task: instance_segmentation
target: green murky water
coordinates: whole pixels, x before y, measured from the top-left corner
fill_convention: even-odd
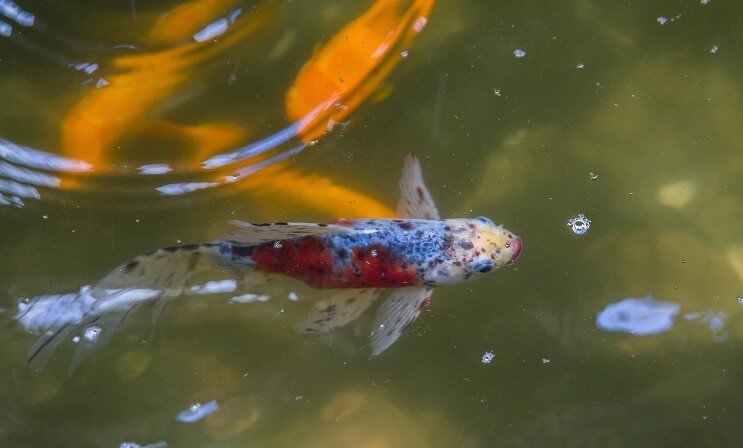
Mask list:
[[[446,217],[488,215],[523,237],[526,247],[516,265],[479,281],[436,290],[431,305],[400,340],[380,357],[370,357],[366,335],[374,310],[350,326],[322,336],[292,333],[256,303],[236,306],[216,297],[174,302],[154,336],[145,312],[67,377],[74,346],[65,343],[39,373],[29,370],[25,355],[35,339],[10,319],[20,298],[76,292],[132,256],[179,243],[209,241],[226,232],[226,221],[311,221],[341,218],[320,187],[312,201],[297,199],[300,188],[251,185],[250,174],[233,183],[179,195],[158,194],[157,186],[209,183],[208,170],[193,168],[194,148],[161,128],[233,122],[241,131],[238,143],[219,149],[221,155],[287,127],[283,95],[314,50],[372,5],[325,1],[247,4],[231,3],[198,27],[243,6],[242,20],[260,16],[254,33],[186,68],[181,81],[140,114],[150,121],[123,129],[109,148],[109,170],[79,174],[20,159],[14,144],[64,154],[62,125],[78,103],[115,71],[110,59],[127,51],[158,51],[179,45],[144,40],[156,18],[179,2],[53,2],[18,4],[37,19],[31,27],[0,16],[13,32],[0,38],[0,136],[3,140],[0,188],[0,305],[4,310],[0,375],[0,447],[117,447],[126,442],[173,447],[258,447],[733,446],[743,445],[743,364],[741,358],[743,303],[743,107],[740,3],[724,0],[640,3],[595,1],[506,3],[485,0],[436,3],[426,26],[381,85],[334,131],[289,159],[284,169],[332,180],[335,184],[390,205],[396,201],[398,176],[405,153],[419,154],[430,189]],[[627,305],[607,323],[596,316],[610,304],[648,296],[677,306],[670,316]],[[215,400],[219,410],[193,423],[176,422],[177,413]],[[591,221],[589,232],[577,236],[566,223],[581,212]],[[156,164],[176,168],[160,176],[137,175],[138,167]],[[104,123],[126,114],[116,102],[107,114],[96,114]],[[275,147],[277,154],[301,142],[297,136]],[[156,62],[150,69],[162,90],[165,78]],[[100,67],[89,73],[75,63],[100,61]],[[72,158],[86,159],[91,149],[85,144]],[[33,172],[55,176],[60,182],[33,178]],[[647,324],[659,334],[639,336]],[[636,334],[609,330],[635,328]],[[254,166],[241,158],[239,168]]]

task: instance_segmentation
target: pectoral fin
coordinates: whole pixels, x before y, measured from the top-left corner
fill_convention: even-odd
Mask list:
[[[398,203],[397,210],[398,216],[407,218],[418,219],[439,220],[440,216],[435,204],[423,180],[420,166],[417,157],[409,154],[406,158],[402,176],[400,182],[400,197]]]
[[[330,295],[316,304],[315,309],[304,321],[297,326],[297,329],[302,332],[327,332],[348,324],[360,316],[381,294],[384,290],[375,288],[367,289],[348,289],[328,290]]]
[[[373,325],[373,331],[371,335],[372,355],[378,355],[392,345],[396,340],[413,322],[428,303],[433,290],[425,287],[407,287],[393,290],[392,294],[380,307]]]

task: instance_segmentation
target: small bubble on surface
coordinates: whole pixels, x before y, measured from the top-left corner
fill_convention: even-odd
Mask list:
[[[599,175],[593,172],[589,172],[589,176],[590,180],[597,180],[599,177]]]
[[[656,19],[659,24],[662,25],[666,24],[668,21],[667,17],[661,16]]]
[[[99,337],[102,330],[100,327],[95,326],[91,326],[86,328],[83,332],[83,336],[87,341],[92,342],[96,342]]]
[[[233,73],[233,74],[230,75],[228,79],[228,83],[229,85],[233,85],[236,83],[237,79],[237,75]]]
[[[579,235],[583,235],[590,229],[591,221],[582,214],[580,214],[568,220],[567,224],[575,234]]]
[[[402,50],[400,54],[402,58],[407,58],[409,54],[407,50]]]
[[[493,88],[493,92],[496,96],[501,97],[501,90],[498,88]]]
[[[495,356],[493,352],[491,351],[486,351],[482,356],[481,362],[484,364],[490,364],[493,360]]]
[[[515,57],[520,58],[524,57],[526,54],[527,53],[523,50],[519,49],[515,49],[513,53]]]
[[[273,248],[276,249],[281,249],[283,246],[281,242],[279,241],[277,241],[273,243]]]
[[[76,344],[79,343],[80,339],[80,336],[76,335],[71,338],[72,343]]]
[[[707,5],[709,2],[709,0],[700,0],[700,3],[703,5]]]
[[[742,304],[743,306],[743,296],[737,298],[738,303]]]
[[[580,70],[584,69],[585,65],[582,63],[578,63],[576,67],[576,68]]]
[[[292,292],[291,291],[288,295],[289,300],[294,301],[298,301],[298,295],[296,293]]]
[[[544,364],[548,364],[552,361],[550,360],[552,359],[544,357],[546,358],[542,358],[542,363]]]
[[[49,215],[45,214],[43,214],[42,217],[44,219],[48,219]]]
[[[718,52],[719,48],[718,46],[714,45],[710,48],[710,53],[715,54]]]
[[[370,251],[372,257],[377,257],[378,253],[376,249],[372,249],[371,252]]]

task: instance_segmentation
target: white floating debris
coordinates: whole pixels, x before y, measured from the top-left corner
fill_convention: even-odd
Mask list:
[[[12,33],[12,26],[2,21],[0,21],[0,36],[10,37]]]
[[[235,291],[237,288],[237,282],[233,279],[227,279],[223,280],[210,281],[203,285],[194,285],[189,289],[193,292],[200,294],[207,294],[226,293]]]
[[[31,13],[23,10],[15,3],[11,0],[0,0],[0,14],[1,14],[23,26],[29,27],[34,25],[35,20],[35,16]]]
[[[23,11],[17,15],[15,19],[17,23],[23,26],[28,27],[32,27],[35,22],[35,16],[31,13]]]
[[[85,328],[83,332],[83,338],[90,342],[96,342],[99,337],[102,331],[103,330],[99,327],[95,326],[90,326],[86,328]]]
[[[551,359],[549,358],[542,358],[542,363],[545,364],[549,364],[551,361]]]
[[[105,87],[105,86],[109,85],[109,83],[106,79],[101,77],[97,79],[94,85],[94,87],[99,88]]]
[[[656,301],[650,296],[643,298],[628,298],[616,303],[609,304],[605,309],[597,314],[596,324],[598,328],[607,331],[613,331],[624,332],[639,336],[653,335],[665,332],[671,329],[674,323],[674,319],[680,310],[680,305],[670,302]]]
[[[169,165],[165,164],[146,164],[138,168],[138,173],[145,175],[158,175],[168,173],[173,169]]]
[[[218,411],[219,407],[215,399],[206,403],[195,403],[185,410],[176,415],[175,420],[184,423],[192,423],[202,419],[203,418]]]
[[[516,58],[521,58],[525,56],[526,54],[527,53],[523,50],[519,49],[515,49],[513,53]]]
[[[415,32],[420,33],[426,25],[427,23],[427,18],[421,16],[417,18],[413,24],[413,28]]]
[[[714,45],[710,48],[710,53],[715,54],[717,53],[719,49],[718,46]]]
[[[167,442],[162,441],[151,444],[145,445],[143,446],[135,442],[124,442],[119,445],[119,448],[167,448]]]
[[[203,42],[214,38],[222,34],[227,31],[229,24],[228,19],[223,18],[211,23],[204,28],[193,35],[193,39],[197,42]]]
[[[569,219],[567,223],[568,227],[570,227],[573,232],[578,235],[582,235],[586,233],[589,229],[592,222],[582,214],[578,215]]]
[[[599,175],[593,172],[589,172],[589,176],[590,180],[597,180],[599,177]]]
[[[659,24],[661,25],[665,25],[668,21],[667,17],[661,16],[656,19]]]
[[[71,338],[71,342],[75,344],[79,343],[81,338],[80,337],[79,335],[76,335]]]
[[[262,302],[266,302],[270,300],[270,295],[246,294],[233,297],[228,303],[238,303],[240,304],[245,303]]]
[[[709,2],[709,0],[700,0],[700,3],[703,5],[707,5]]]
[[[486,351],[483,355],[481,361],[484,364],[490,364],[493,360],[495,356],[493,352],[491,351]]]
[[[299,300],[298,296],[296,293],[292,292],[291,291],[288,295],[288,299],[295,302]]]
[[[193,39],[197,42],[203,42],[214,38],[226,32],[230,24],[232,24],[242,12],[242,8],[239,8],[232,11],[232,12],[228,17],[219,19],[209,24],[204,28],[193,35]]]
[[[578,63],[576,67],[576,68],[580,70],[584,69],[585,65],[582,63]]]

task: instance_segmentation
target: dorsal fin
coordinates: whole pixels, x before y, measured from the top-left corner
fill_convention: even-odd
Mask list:
[[[400,180],[400,197],[398,203],[397,210],[398,216],[406,218],[418,219],[439,220],[440,216],[435,204],[423,180],[420,165],[418,159],[414,155],[410,154],[406,158],[402,176]]]
[[[285,239],[290,239],[309,235],[332,234],[351,234],[357,232],[354,228],[336,224],[280,222],[276,223],[254,224],[234,220],[229,223],[239,228],[224,238],[224,240],[249,245],[255,245]]]

